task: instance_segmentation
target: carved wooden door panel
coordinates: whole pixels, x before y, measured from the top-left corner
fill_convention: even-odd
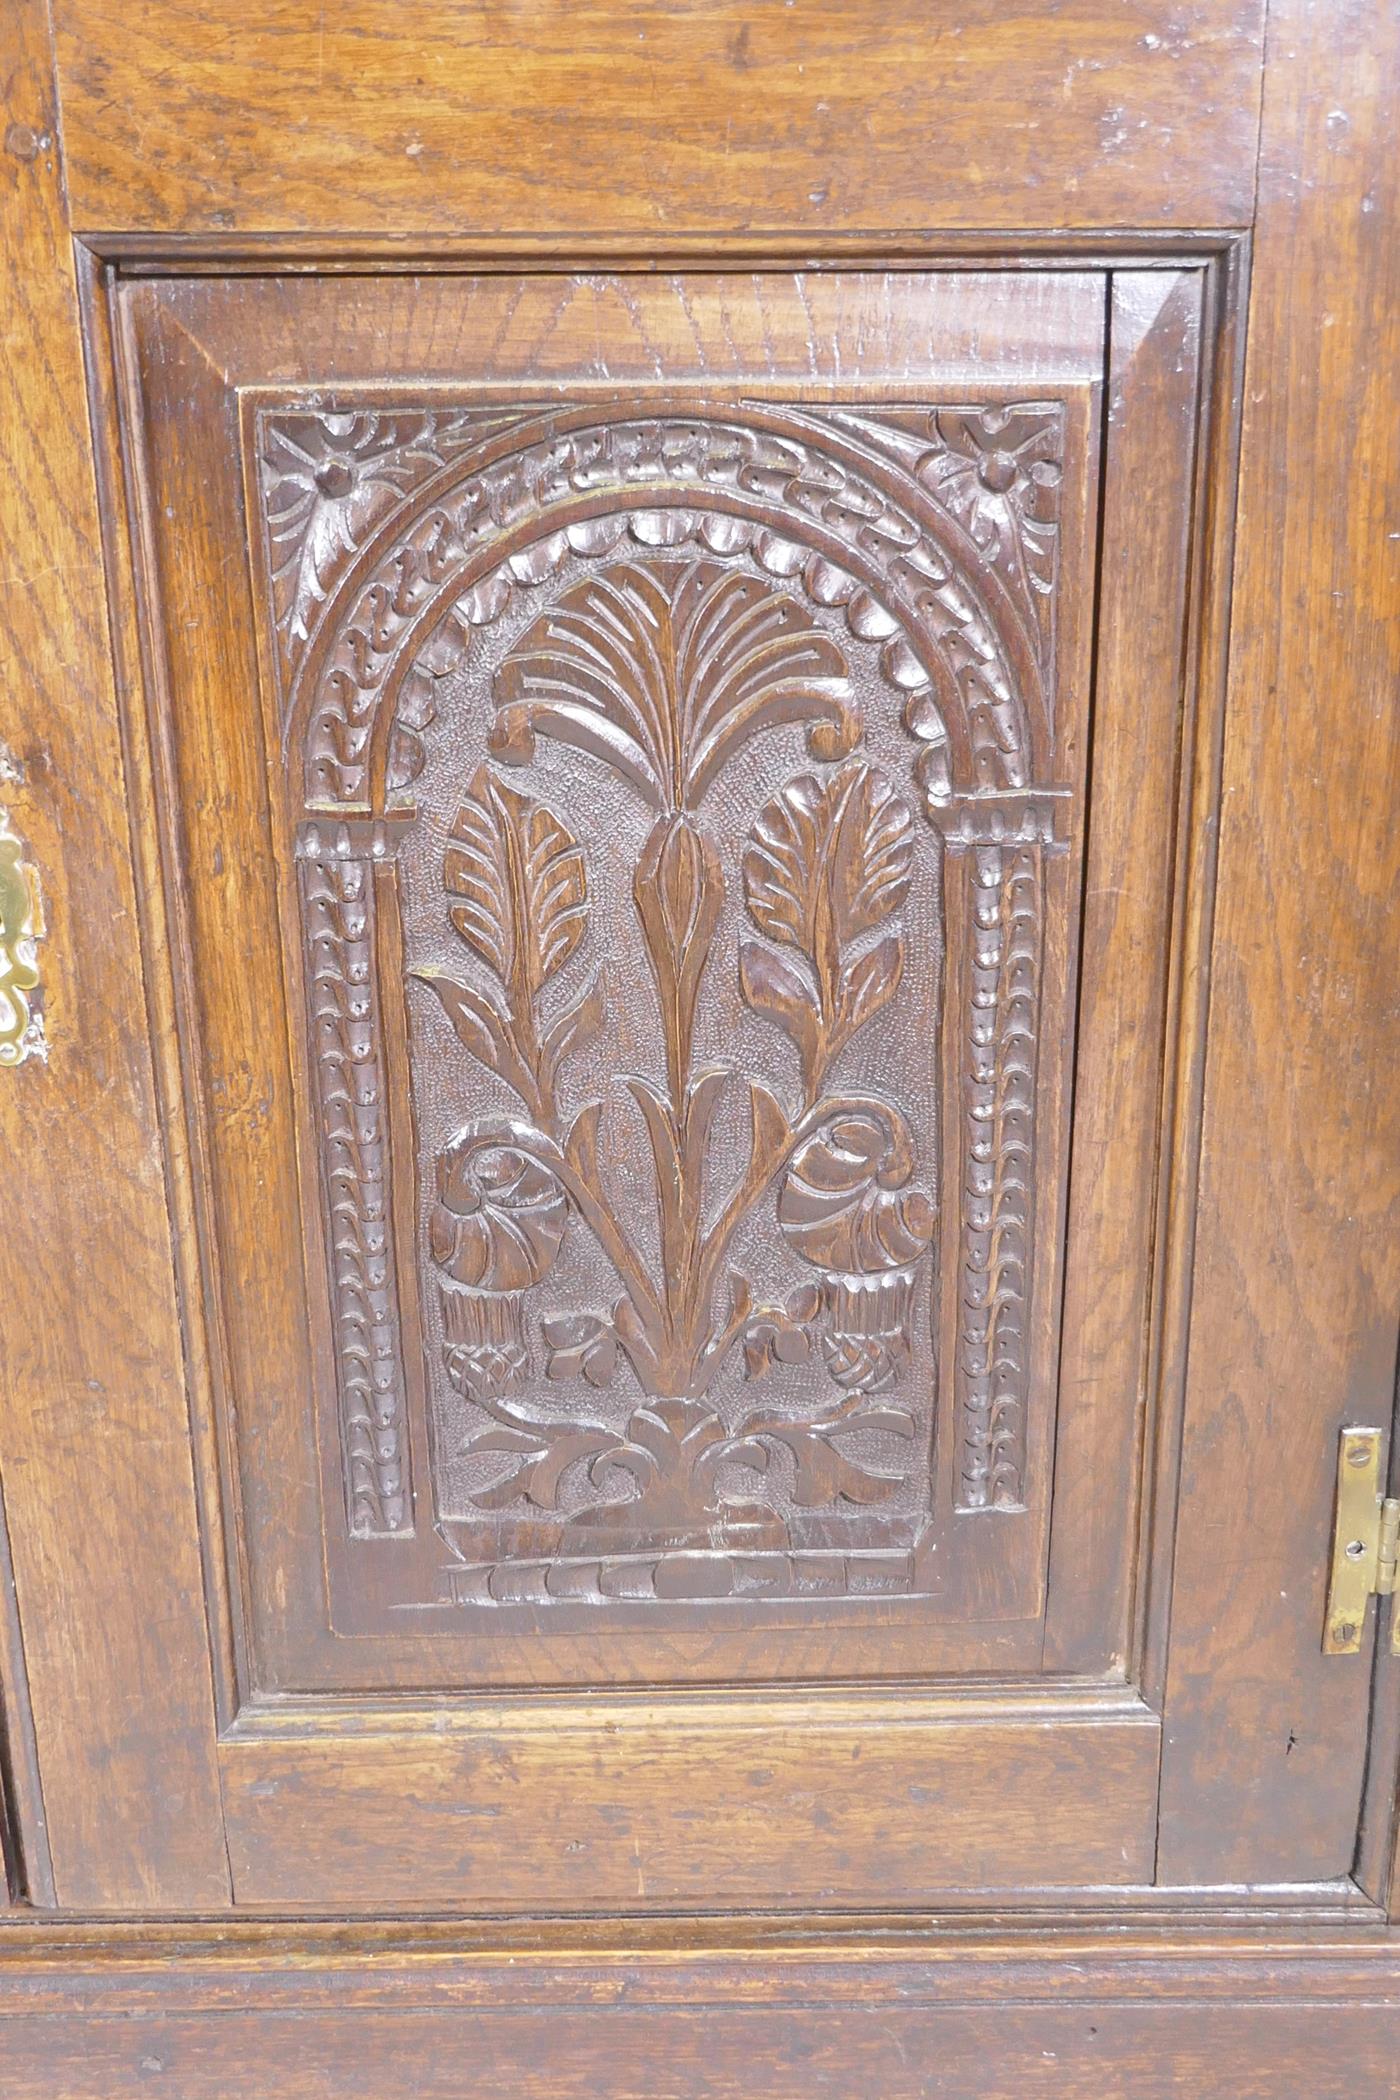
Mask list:
[[[1098,269],[131,279],[116,298],[126,464],[141,576],[192,1187],[185,1279],[207,1407],[201,1465],[230,1856],[240,1901],[484,1908],[924,1900],[941,1890],[1091,1886],[1151,1879],[1160,1726],[1143,1633],[1151,1573],[1142,1461],[1169,988],[1188,573],[1205,402],[1201,268]]]

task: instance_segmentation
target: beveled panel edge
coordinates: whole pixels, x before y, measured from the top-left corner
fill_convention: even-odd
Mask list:
[[[285,231],[260,235],[176,234],[87,230],[73,233],[74,242],[126,278],[196,275],[414,274],[426,271],[572,274],[581,267],[713,273],[718,268],[841,270],[869,267],[1032,270],[1181,268],[1194,260],[1206,261],[1250,237],[1247,226],[1156,227],[1139,224],[1062,230],[960,229],[932,225],[898,232],[876,228],[848,234],[801,235],[778,229],[651,239],[603,231],[562,237],[477,233],[418,238],[355,234],[307,236]]]

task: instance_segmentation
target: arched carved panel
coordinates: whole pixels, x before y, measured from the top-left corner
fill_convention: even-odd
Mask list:
[[[262,410],[256,422],[268,589],[296,853],[349,1529],[354,1537],[440,1535],[454,1599],[480,1603],[917,1594],[926,1583],[944,1437],[952,1441],[955,1510],[1015,1512],[1025,1500],[1044,856],[1062,851],[1069,827],[1053,751],[1060,405],[931,409],[684,405],[640,420],[631,408]],[[414,1159],[387,1159],[382,1033],[399,1030],[411,1079]],[[422,1336],[432,1478],[410,1481],[408,1329]],[[388,1178],[412,1177],[413,1244],[398,1244]],[[376,889],[394,885],[393,943],[375,933]]]

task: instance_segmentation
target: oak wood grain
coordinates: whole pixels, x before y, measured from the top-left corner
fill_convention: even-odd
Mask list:
[[[1382,1658],[1373,1735],[1367,1667],[1318,1653],[1335,1435],[1343,1420],[1391,1418],[1400,1283],[1396,573],[1396,173],[1389,135],[1400,33],[1385,0],[1273,0],[1255,224],[1264,0],[1061,0],[1050,8],[945,0],[599,0],[588,6],[277,0],[57,0],[62,126],[40,9],[17,0],[1,24],[0,255],[11,305],[0,327],[0,793],[46,886],[45,1063],[0,1075],[0,1113],[23,1198],[1,1243],[5,1371],[0,1467],[14,1556],[3,1695],[10,1745],[33,1730],[39,1779],[14,1787],[12,1883],[45,1901],[147,1913],[131,1933],[38,1940],[0,1922],[0,2082],[22,2095],[457,2092],[464,2066],[512,2093],[848,2095],[1354,2094],[1394,2083],[1400,1956],[1364,1891],[1386,1893],[1399,1665]],[[840,1691],[853,1666],[840,1626],[677,1637],[631,1671],[665,1689],[408,1706],[492,1676],[482,1651],[412,1631],[386,1577],[373,1652],[321,1547],[346,1496],[334,1401],[315,1419],[297,1205],[319,1169],[287,1046],[306,1019],[283,980],[247,536],[258,484],[230,469],[264,388],[353,390],[374,409],[396,385],[611,389],[918,390],[934,351],[946,389],[1076,392],[1086,483],[1107,268],[1133,257],[1110,296],[1110,384],[1081,1042],[1048,1619],[1036,1620],[1041,1561],[1014,1549],[1020,1462],[1050,1496],[1050,1439],[991,1452],[944,1408],[937,1465],[952,1523],[985,1527],[935,1625],[870,1614],[857,1666],[873,1675],[996,1674],[971,1698]],[[957,1938],[926,1907],[1046,1901],[1146,1906],[1161,1747],[1160,1901],[1364,1918],[1359,1939]],[[1216,836],[1212,671],[1192,639],[1223,619],[1233,314],[1246,242],[1201,244],[1212,225],[1256,237],[1204,1113],[1196,1038]],[[652,1076],[677,1127],[692,1074],[680,922],[714,886],[679,793],[639,871],[651,978],[674,1020]],[[420,1421],[409,1457],[367,1438],[348,1502],[379,1568],[433,1456]],[[526,1602],[509,1671],[521,1685],[629,1680],[590,1625],[561,1636]],[[240,1903],[408,1917],[371,1940],[342,1925],[161,1932],[152,1912],[225,1906]],[[156,278],[111,290],[85,260],[100,463],[95,502],[69,221]],[[1011,1690],[1016,1673],[1133,1674],[1144,1642],[1136,1496],[1157,1452],[1143,1695]],[[666,1277],[645,1347],[684,1386],[705,1343]],[[953,932],[996,929],[1017,891],[990,858],[954,904]],[[485,787],[452,805],[509,863],[528,821]],[[216,1759],[200,1557],[221,1587],[216,1622],[226,1716],[246,1701]],[[454,1283],[480,1283],[466,1198],[433,1220]],[[519,1913],[497,1940],[435,1937],[423,1907]],[[1046,980],[1069,991],[1069,863],[1059,861]],[[1068,1022],[1040,1070],[1055,1143],[1069,1120]],[[396,1045],[390,1144],[411,1149],[407,1033]],[[826,807],[807,787],[766,805],[767,840]],[[554,1076],[516,1028],[532,1111],[548,1121]],[[1190,1265],[1197,1138],[1202,1158],[1194,1304],[1159,1301]],[[904,1910],[908,1939],[829,1915],[879,1901]],[[787,1923],[668,1921],[709,1906],[787,1911]],[[962,260],[923,307],[933,229]],[[127,587],[121,497],[131,498],[140,595]],[[645,1928],[583,1924],[605,1906],[653,1913]],[[201,1417],[196,1500],[185,1413],[187,1376]],[[1191,1319],[1184,1419],[1173,1321]],[[445,889],[483,943],[460,864]],[[385,906],[376,953],[392,960],[403,921]],[[1171,837],[1181,730],[1186,832]],[[393,1229],[415,1231],[414,1190],[399,1187]],[[1057,1338],[1041,1297],[1036,1380]],[[737,1688],[789,1670],[809,1691]],[[102,602],[100,512],[117,603]]]
[[[41,945],[47,1054],[4,1074],[0,1115],[20,1208],[0,1237],[6,1388],[0,1415],[0,1460],[57,1896],[69,1906],[226,1901],[209,1674],[182,1369],[130,854],[122,746],[114,702],[72,260],[65,236],[41,7],[9,8],[2,23],[5,145],[0,155],[0,228],[6,296],[0,362],[0,678],[4,688],[5,799],[44,887],[48,935]]]
[[[1319,1652],[1337,1434],[1343,1423],[1391,1420],[1400,1283],[1400,1036],[1394,959],[1400,950],[1400,749],[1395,710],[1400,539],[1395,536],[1397,414],[1393,377],[1400,351],[1391,101],[1400,41],[1394,10],[1357,0],[1324,10],[1286,0],[1274,10],[1250,319],[1198,1230],[1164,1760],[1161,1874],[1189,1880],[1199,1868],[1264,1878],[1287,1856],[1291,1870],[1324,1875],[1350,1863],[1367,1727],[1367,1669]]]
[[[897,1698],[880,1703],[801,1696],[771,1705],[733,1695],[678,1709],[665,1705],[488,1710],[434,1731],[235,1735],[221,1750],[235,1895],[242,1904],[499,1911],[532,1909],[545,1886],[556,1911],[741,1907],[763,1888],[794,1908],[867,1903],[873,1890],[894,1908],[924,1902],[936,1891],[1018,1885],[1030,1867],[1039,1886],[1141,1881],[1153,1846],[1158,1725],[1141,1707],[1078,1714],[1071,1706],[942,1708]],[[1075,1780],[1091,1769],[1092,1790]]]
[[[229,1264],[221,1305],[209,1305],[228,1342],[223,1421],[238,1420],[230,1498],[242,1501],[255,1648],[249,1675],[267,1689],[600,1681],[849,1674],[854,1656],[809,1607],[771,1618],[773,1641],[711,1612],[708,1628],[674,1619],[632,1658],[618,1631],[626,1605],[608,1606],[612,1630],[600,1640],[592,1606],[566,1630],[522,1593],[497,1636],[469,1616],[394,1612],[395,1599],[431,1602],[443,1558],[432,1535],[357,1538],[347,1560],[330,1524],[334,1636],[325,1625],[300,1308],[287,1283],[300,1263],[293,1154],[316,1127],[282,1066],[283,1042],[266,1024],[285,999],[272,932],[279,916],[270,878],[286,833],[265,812],[284,636],[263,650],[262,677],[272,712],[259,750],[252,639],[273,629],[240,559],[229,559],[267,499],[259,467],[243,487],[238,443],[290,463],[275,501],[311,479],[280,433],[325,446],[315,406],[333,383],[392,441],[426,431],[423,414],[505,413],[545,386],[564,442],[582,418],[619,413],[608,389],[622,382],[628,407],[662,402],[673,383],[693,388],[712,416],[743,398],[801,402],[811,419],[831,397],[906,402],[935,386],[940,398],[1015,402],[1028,389],[1071,401],[1059,471],[1058,703],[1066,748],[1056,779],[1077,780],[1087,747],[1073,728],[1087,680],[1092,546],[1092,383],[1102,366],[1103,279],[1087,273],[717,272],[705,274],[258,280],[143,282],[120,293],[141,511],[147,521],[153,711],[167,755],[166,841],[189,937],[186,1043],[205,1084],[204,1274]],[[965,1529],[936,1614],[878,1605],[865,1614],[859,1671],[1012,1670],[1034,1657],[1052,1413],[1055,1199],[1047,1194],[1034,1421],[1024,1477],[1031,1511]],[[1049,1029],[1043,1086],[1047,1160],[1053,1161],[1069,1031]],[[646,1069],[646,1014],[656,996],[641,955],[625,1026],[629,1070]],[[344,1497],[334,1396],[318,1430],[327,1510]],[[603,812],[588,819],[583,784],[553,789],[590,865]],[[1057,953],[1071,946],[1074,886],[1059,858],[1051,919]],[[961,1491],[962,1433],[952,1421],[937,1458],[948,1502]],[[978,491],[976,442],[955,414],[959,484]],[[967,1018],[956,1028],[948,1086],[957,1130]],[[344,1641],[372,1605],[380,1611],[380,1641]],[[325,1257],[313,1234],[308,1256],[313,1324]],[[962,1242],[950,1226],[954,1277],[949,1332],[958,1315]],[[894,744],[889,764],[904,778],[918,754],[913,739]],[[317,616],[311,597],[296,614],[279,583],[280,620]],[[390,1006],[402,1003],[402,962],[389,957]],[[316,1189],[317,1151],[307,1144],[301,1185]],[[395,1226],[408,1246],[416,1230],[412,1199]],[[1033,414],[1016,421],[1015,443],[1036,443]],[[447,1219],[443,1248],[458,1262],[461,1230]],[[443,873],[433,865],[419,883],[441,899]],[[467,721],[446,740],[449,754],[476,732]],[[316,793],[349,780],[338,759]],[[454,790],[452,812],[487,806]],[[430,1480],[428,1452],[417,1451],[414,1477]],[[412,1145],[412,1117],[390,1113]],[[1008,529],[1010,510],[977,529]]]
[[[532,2097],[620,2095],[625,2100],[745,2100],[756,2091],[784,2100],[874,2092],[905,2100],[1100,2100],[1107,2090],[1157,2100],[1231,2092],[1262,2100],[1345,2100],[1357,2091],[1386,2091],[1400,2024],[1400,1959],[1393,1944],[1340,1937],[1086,1930],[871,1933],[825,1944],[731,1921],[627,1936],[614,1927],[573,1926],[568,1942],[540,1928],[415,1928],[412,1945],[305,1926],[295,1937],[275,1926],[74,1936],[73,1944],[6,1927],[0,2021],[7,2090],[24,2100],[143,2100],[163,2090],[187,2100],[223,2100],[264,2089],[302,2100],[331,2091],[359,2100],[388,2100],[406,2081],[427,2095],[459,2095],[465,2066],[492,2087]]]
[[[586,9],[553,0],[524,9],[438,3],[407,11],[386,0],[316,10],[298,0],[256,0],[234,18],[207,0],[157,0],[134,13],[119,0],[62,0],[56,12],[73,223],[81,230],[381,232],[401,241],[429,232],[644,233],[799,228],[815,236],[842,229],[1242,225],[1251,209],[1263,0],[1184,0],[1165,18],[1151,0],[1072,0],[1051,10],[984,0],[896,0],[729,0],[700,9],[648,0],[602,0]]]

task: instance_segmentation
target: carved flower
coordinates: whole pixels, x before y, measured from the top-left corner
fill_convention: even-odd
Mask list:
[[[801,1258],[825,1271],[869,1275],[914,1264],[930,1242],[936,1214],[928,1196],[909,1186],[908,1135],[894,1109],[872,1107],[844,1111],[829,1118],[796,1152],[780,1193],[777,1216],[787,1241]]]
[[[558,1179],[547,1167],[511,1145],[487,1142],[469,1127],[443,1153],[438,1160],[438,1199],[430,1218],[430,1242],[434,1260],[456,1281],[479,1290],[499,1292],[520,1291],[537,1284],[549,1271],[561,1245],[568,1218],[568,1201]]]
[[[303,642],[342,562],[362,541],[368,527],[441,459],[433,417],[427,414],[405,415],[363,411],[280,416],[265,423],[261,464],[274,582],[291,641]]]
[[[1059,500],[1061,435],[1059,419],[1043,409],[1008,406],[973,412],[938,411],[931,420],[941,446],[920,461],[918,476],[967,529],[976,544],[994,563],[1018,573],[1027,589],[1044,597],[1052,591]]]

